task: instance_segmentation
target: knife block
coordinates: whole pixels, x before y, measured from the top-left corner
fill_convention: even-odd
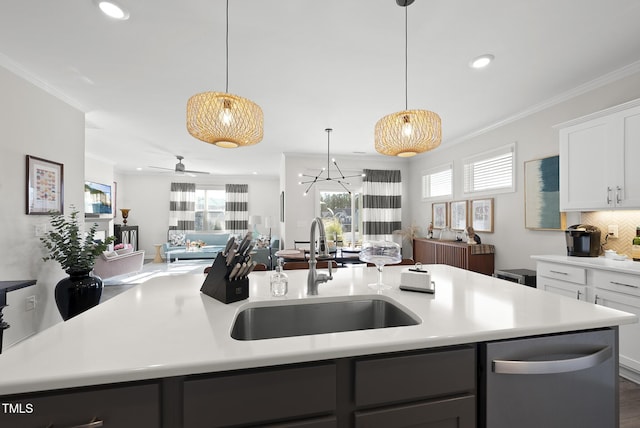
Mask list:
[[[230,281],[228,277],[230,272],[226,263],[225,257],[219,252],[212,266],[208,273],[200,290],[202,293],[214,298],[219,301],[226,304],[246,299],[249,297],[249,281],[248,277]]]

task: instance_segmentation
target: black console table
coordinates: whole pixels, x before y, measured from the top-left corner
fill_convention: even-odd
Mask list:
[[[133,244],[133,250],[136,251],[138,250],[138,226],[130,226],[115,224],[114,226],[115,244]]]
[[[36,280],[17,280],[15,281],[0,281],[0,353],[2,353],[3,335],[3,331],[11,326],[9,324],[3,321],[2,309],[7,306],[6,301],[6,293],[12,291],[36,284]]]

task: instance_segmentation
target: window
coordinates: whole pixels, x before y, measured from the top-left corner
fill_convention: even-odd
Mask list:
[[[224,230],[225,226],[225,189],[210,189],[196,188],[195,216],[195,231],[205,231]]]
[[[361,234],[361,198],[360,193],[354,192],[350,194],[348,192],[330,191],[319,191],[320,212],[320,216],[323,220],[327,239],[332,241],[335,240],[342,241],[342,245],[346,246],[351,243],[359,241]]]
[[[429,171],[422,176],[422,198],[432,198],[452,196],[452,164],[448,164]]]
[[[464,193],[478,193],[491,191],[496,192],[509,192],[515,190],[514,180],[515,148],[515,143],[484,154],[470,158],[464,159]]]

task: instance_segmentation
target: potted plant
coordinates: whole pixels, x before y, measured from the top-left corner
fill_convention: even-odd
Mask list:
[[[46,233],[41,240],[48,253],[42,260],[56,260],[70,277],[62,279],[55,287],[55,300],[64,321],[98,304],[102,293],[102,281],[99,277],[92,275],[92,270],[95,263],[95,258],[103,252],[114,239],[114,237],[109,237],[103,242],[95,242],[95,235],[98,225],[94,223],[85,234],[81,231],[78,218],[78,211],[73,208],[71,214],[67,217],[61,214],[51,214],[51,225],[53,229]]]

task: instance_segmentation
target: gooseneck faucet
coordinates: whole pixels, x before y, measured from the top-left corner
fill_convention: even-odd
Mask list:
[[[331,260],[328,261],[328,266],[329,274],[317,274],[316,263],[317,265],[315,250],[315,228],[317,227],[319,231],[319,248],[318,259],[330,259],[326,243],[326,238],[325,229],[322,221],[319,217],[315,217],[311,224],[310,235],[310,247],[309,270],[307,282],[307,295],[318,295],[318,284],[332,280]]]

